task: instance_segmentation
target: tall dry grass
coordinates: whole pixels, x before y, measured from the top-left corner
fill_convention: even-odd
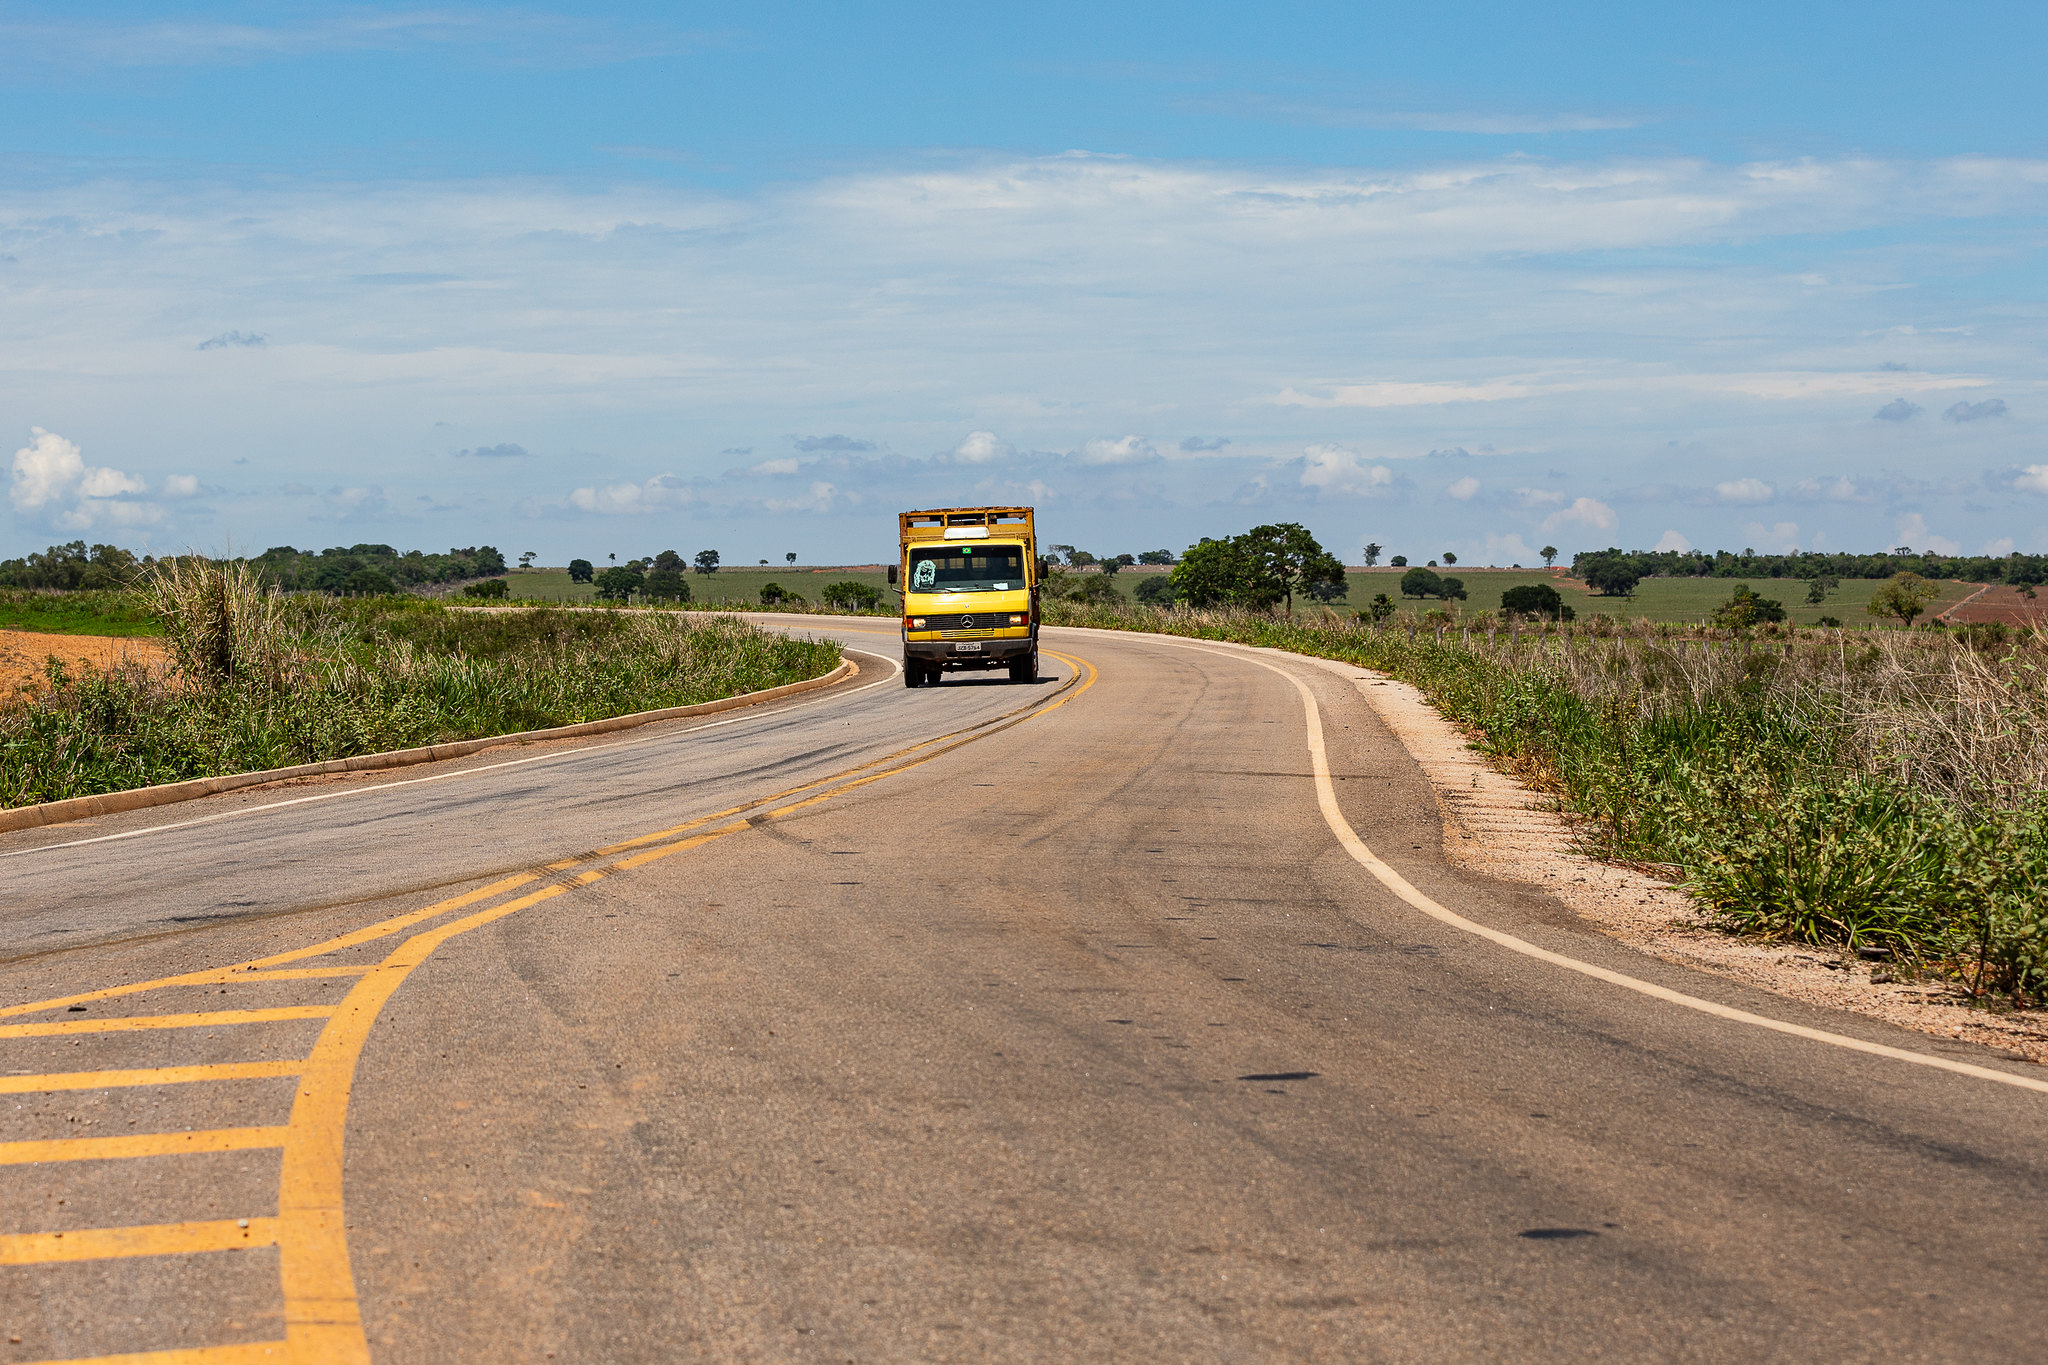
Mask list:
[[[1838,631],[1754,634],[1599,621],[1566,629],[1444,619],[1389,629],[1329,614],[1320,623],[1288,622],[1255,614],[1059,604],[1047,610],[1052,623],[1153,630],[1266,645],[1375,667],[1415,684],[1494,757],[1555,796],[1579,824],[1586,851],[1670,870],[1730,929],[1884,952],[1962,983],[1973,995],[2035,1006],[2048,997],[2048,643],[2038,634]]]

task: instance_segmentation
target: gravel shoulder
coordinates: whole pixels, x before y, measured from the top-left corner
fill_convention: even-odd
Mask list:
[[[1663,960],[1716,973],[1812,1005],[1846,1010],[1930,1035],[1986,1046],[2012,1057],[2048,1064],[2048,1020],[2032,1014],[1996,1014],[1970,1007],[1958,993],[1936,982],[1885,982],[1885,964],[1868,964],[1826,949],[1740,938],[1709,928],[1697,903],[1682,889],[1634,869],[1575,853],[1572,824],[1555,810],[1555,802],[1491,765],[1459,727],[1444,718],[1409,684],[1388,678],[1357,684],[1363,696],[1430,777],[1443,817],[1445,855],[1454,863],[1489,876],[1543,887],[1599,931]]]

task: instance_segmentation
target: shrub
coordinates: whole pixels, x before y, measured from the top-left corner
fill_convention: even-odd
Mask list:
[[[1782,623],[1787,619],[1786,609],[1780,601],[1763,598],[1745,583],[1737,586],[1733,594],[1715,610],[1711,618],[1714,625],[1730,628],[1746,628],[1759,625]]]
[[[1159,606],[1167,606],[1178,600],[1178,590],[1169,575],[1152,575],[1141,579],[1135,590],[1135,598],[1138,602]]]
[[[508,584],[504,578],[476,580],[463,586],[463,595],[470,598],[491,599],[505,599],[508,594]]]
[[[1513,615],[1554,620],[1570,620],[1569,611],[1557,590],[1548,584],[1519,585],[1506,590],[1501,594],[1500,605],[1502,611]]]
[[[880,592],[871,586],[851,579],[837,581],[828,585],[822,590],[821,599],[825,605],[851,611],[873,611],[881,605],[882,599]]]

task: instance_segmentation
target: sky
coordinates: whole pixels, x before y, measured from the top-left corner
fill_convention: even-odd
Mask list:
[[[581,4],[568,6],[0,3],[0,453],[14,450],[0,555],[76,539],[157,551],[490,544],[548,562],[717,548],[728,562],[868,563],[890,555],[897,510],[983,503],[1035,504],[1043,538],[1114,555],[1297,520],[1352,563],[1363,548],[1502,565],[1600,547],[2048,552],[2048,103],[2039,92],[2048,8],[2037,3],[1395,4]]]

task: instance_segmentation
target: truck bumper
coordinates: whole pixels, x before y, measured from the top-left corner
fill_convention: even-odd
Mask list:
[[[1032,654],[1038,646],[1035,636],[1012,638],[993,638],[970,641],[904,641],[905,658],[961,668],[984,668],[998,665],[1007,666],[1011,661]],[[979,645],[979,650],[961,650],[960,645]]]

